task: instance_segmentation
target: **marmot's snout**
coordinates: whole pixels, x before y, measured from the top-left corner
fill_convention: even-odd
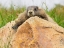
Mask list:
[[[33,10],[29,10],[28,12],[28,16],[33,16],[34,15],[34,11]]]
[[[32,14],[32,12],[29,12],[29,14]]]

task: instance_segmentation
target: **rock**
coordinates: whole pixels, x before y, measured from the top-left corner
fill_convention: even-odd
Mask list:
[[[38,17],[32,17],[30,18],[23,23],[18,29],[17,31],[12,38],[11,43],[10,41],[11,47],[9,48],[64,48],[64,28],[61,27],[56,24],[50,22],[45,20]]]
[[[10,42],[13,35],[16,31],[12,29],[12,27],[15,23],[16,22],[12,21],[8,23],[4,26],[5,27],[0,28],[0,48],[9,48]]]

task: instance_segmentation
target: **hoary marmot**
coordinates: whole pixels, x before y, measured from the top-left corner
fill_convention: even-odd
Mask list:
[[[17,19],[15,21],[15,25],[11,28],[16,29],[24,22],[29,18],[35,16],[37,16],[48,21],[55,23],[52,19],[52,18],[49,17],[44,10],[45,9],[42,9],[37,6],[30,6],[26,8],[28,9],[24,12],[20,14],[19,15]]]

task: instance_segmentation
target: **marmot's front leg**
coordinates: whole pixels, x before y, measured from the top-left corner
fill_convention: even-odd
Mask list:
[[[24,22],[18,18],[15,20],[15,25],[11,28],[16,29]]]
[[[26,11],[20,14],[19,15],[17,19],[15,21],[15,25],[11,28],[16,29],[27,19]]]

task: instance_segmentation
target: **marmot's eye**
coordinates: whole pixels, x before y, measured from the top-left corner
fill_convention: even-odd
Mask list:
[[[34,8],[34,11],[37,11],[37,8]]]

